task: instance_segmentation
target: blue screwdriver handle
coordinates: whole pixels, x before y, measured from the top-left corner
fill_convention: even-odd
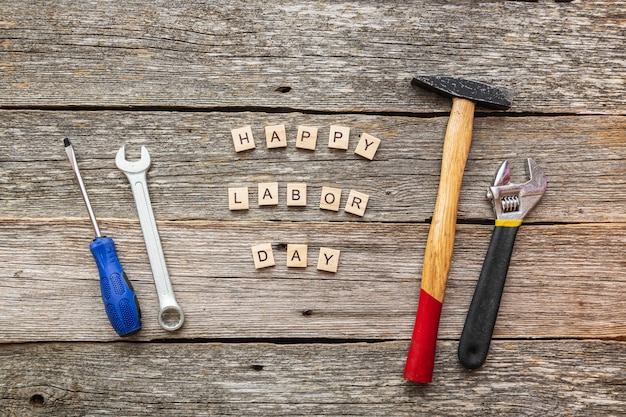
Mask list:
[[[101,293],[107,315],[112,326],[120,336],[127,336],[141,329],[141,313],[135,292],[119,261],[113,239],[106,237],[96,237],[90,245],[90,249],[99,270]]]

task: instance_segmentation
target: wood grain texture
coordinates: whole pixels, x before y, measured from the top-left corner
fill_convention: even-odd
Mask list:
[[[203,416],[239,415],[272,416],[314,415],[325,416],[362,416],[383,415],[406,416],[510,415],[591,416],[621,416],[626,405],[626,368],[620,359],[626,352],[626,342],[563,341],[541,342],[505,341],[493,343],[489,360],[482,370],[471,372],[461,370],[456,357],[456,342],[445,341],[439,344],[434,383],[429,385],[412,384],[402,380],[403,356],[409,344],[404,342],[333,344],[283,345],[249,343],[241,344],[186,343],[156,344],[121,343],[101,344],[74,344],[54,343],[17,345],[1,348],[0,371],[5,377],[0,380],[0,405],[6,416],[62,415],[67,417],[87,415],[182,416],[194,415]]]
[[[428,113],[450,109],[449,101],[430,93],[416,92],[406,87],[414,74],[454,75],[474,79],[515,90],[513,112],[588,114],[623,114],[626,100],[624,94],[623,1],[528,2],[486,1],[480,3],[411,1],[395,2],[392,6],[374,1],[333,2],[329,1],[272,2],[190,1],[180,5],[165,1],[141,2],[100,2],[94,0],[36,4],[24,1],[6,3],[0,28],[0,71],[4,77],[0,87],[0,103],[4,106],[161,106],[191,108],[242,107],[288,108],[327,111],[392,111]]]
[[[62,2],[4,1],[0,27],[0,330],[0,415],[181,415],[506,415],[621,416],[625,407],[626,284],[623,255],[626,251],[626,82],[623,0],[433,2],[317,1],[125,1],[70,0]],[[415,74],[454,75],[513,89],[514,106],[507,112],[477,108],[473,138],[461,188],[454,252],[442,315],[434,383],[425,387],[404,382],[402,373],[416,310],[426,240],[436,199],[450,100],[410,86]],[[489,358],[481,371],[467,372],[456,362],[456,346],[493,228],[493,212],[485,194],[501,161],[510,159],[513,182],[525,182],[525,159],[533,157],[548,176],[548,192],[519,229]],[[128,339],[117,338],[103,311],[95,264],[88,250],[92,231],[61,142],[70,137],[103,233],[113,237],[144,312],[144,330]],[[150,193],[174,290],[187,316],[183,330],[165,333],[156,322],[157,298],[129,184],[114,163],[115,152],[124,144],[129,159],[138,158],[141,144],[149,148],[153,165],[148,174]],[[370,196],[364,216],[318,208],[322,187],[354,190]],[[313,264],[323,246],[342,251],[337,273],[318,271]],[[303,269],[285,267],[287,244],[307,244],[310,266]],[[270,242],[276,259],[275,267],[255,270],[250,247]],[[234,151],[231,129],[251,125],[257,148],[239,153]],[[235,212],[228,209],[228,187],[250,187],[250,210]],[[301,208],[286,206],[286,183],[306,183],[309,203]],[[279,183],[279,205],[258,207],[258,183]],[[269,150],[264,140],[266,126],[284,125],[288,147]],[[295,149],[297,126],[318,128],[316,150]],[[326,141],[332,126],[350,127],[349,149],[330,149]],[[363,133],[382,141],[372,161],[353,153]]]
[[[421,288],[439,302],[443,302],[445,291],[453,254],[458,207],[465,168],[471,146],[472,138],[475,104],[471,101],[454,97],[451,113],[444,138],[440,177],[435,205],[425,251]]]
[[[138,222],[104,221],[101,228],[116,240],[120,259],[135,288],[143,313],[143,330],[131,340],[194,338],[347,338],[380,340],[409,339],[417,305],[427,225],[373,223],[287,222],[158,222],[162,243],[176,297],[186,314],[185,327],[174,334],[163,331],[156,322],[157,298]],[[516,242],[495,333],[495,338],[625,338],[626,334],[624,261],[614,254],[626,253],[626,225],[591,225],[521,226]],[[48,221],[0,222],[0,277],[2,342],[119,340],[108,324],[102,307],[96,269],[88,250],[90,223]],[[492,226],[459,225],[439,337],[458,339],[490,239]],[[313,264],[301,271],[286,268],[286,245],[290,243],[309,244],[309,257],[316,260],[321,246],[341,250],[341,263],[336,274],[317,271]],[[250,246],[271,242],[277,266],[255,271]]]
[[[448,117],[425,118],[361,115],[315,115],[296,113],[236,113],[69,111],[0,111],[0,218],[85,218],[86,214],[62,145],[63,137],[71,138],[96,215],[100,218],[136,220],[136,210],[127,180],[114,164],[115,154],[122,145],[126,145],[128,159],[139,158],[140,145],[148,146],[152,161],[148,182],[156,220],[211,220],[360,221],[423,222],[432,216],[439,180],[443,142]],[[527,217],[526,222],[626,222],[626,211],[618,208],[626,205],[626,118],[620,117],[529,117],[479,117],[475,120],[473,138],[460,196],[458,218],[462,221],[492,221],[494,211],[485,196],[494,174],[504,159],[510,159],[512,182],[527,181],[525,158],[532,157],[547,174],[548,190],[541,202]],[[256,208],[243,213],[228,211],[227,188],[245,186],[255,189],[260,182],[280,182],[282,203],[275,207]],[[264,125],[285,123],[289,140],[288,148],[268,149],[262,144],[252,151],[235,153],[229,127],[251,123],[256,137],[262,137]],[[294,143],[297,126],[304,123],[319,126],[321,137],[327,136],[331,125],[337,123],[352,127],[350,150],[331,150],[321,142],[314,152],[296,149]],[[364,218],[316,209],[323,185],[370,194],[370,201]],[[308,184],[312,201],[305,210],[285,207],[287,182],[304,182]],[[364,131],[381,139],[381,145],[373,162],[353,154],[359,136]],[[250,197],[254,203],[258,199],[254,189]]]

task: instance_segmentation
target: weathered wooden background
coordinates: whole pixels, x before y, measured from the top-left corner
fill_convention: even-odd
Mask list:
[[[398,2],[262,1],[109,2],[85,1],[3,1],[0,25],[0,415],[42,415],[289,415],[457,415],[620,416],[626,411],[626,54],[624,48],[626,2],[620,1],[414,1]],[[420,386],[401,379],[417,305],[424,248],[436,195],[449,100],[410,86],[413,74],[456,75],[514,89],[515,104],[504,113],[479,108],[461,195],[454,257],[443,310],[433,384]],[[458,340],[489,240],[494,215],[484,193],[501,161],[510,159],[514,183],[526,181],[524,159],[532,156],[548,176],[548,192],[519,231],[489,358],[481,370],[466,372],[455,358]],[[108,324],[101,302],[96,268],[88,248],[93,232],[61,143],[71,137],[101,229],[116,241],[120,258],[137,292],[144,315],[143,330],[129,338],[119,338]],[[158,327],[156,294],[129,184],[114,163],[115,152],[125,144],[129,159],[138,158],[141,144],[149,148],[153,163],[147,180],[175,293],[187,316],[183,329],[171,334]],[[369,193],[370,201],[364,218],[317,209],[322,185]],[[251,124],[258,144],[255,150],[235,154],[229,130]],[[256,183],[279,181],[282,194],[278,207],[257,207]],[[251,186],[251,209],[242,213],[227,210],[227,187]],[[285,266],[286,243],[309,244],[309,267],[298,271]],[[307,182],[310,202],[306,208],[285,207],[286,182]],[[330,124],[352,127],[350,150],[341,152],[326,147]],[[289,148],[267,150],[262,127],[283,123],[287,126]],[[342,250],[337,274],[316,271],[316,256],[321,246]],[[383,140],[373,162],[353,154],[359,135],[365,131]],[[297,125],[319,126],[320,134],[315,152],[294,148]],[[250,246],[272,242],[277,266],[255,271]]]

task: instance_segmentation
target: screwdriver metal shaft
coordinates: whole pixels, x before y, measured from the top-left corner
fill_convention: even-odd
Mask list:
[[[108,319],[115,330],[120,336],[129,335],[141,329],[141,314],[136,295],[119,261],[113,239],[102,236],[85,187],[78,166],[74,151],[70,141],[66,138],[64,142],[66,152],[78,183],[95,233],[95,238],[90,245],[90,249],[99,270],[101,293]]]
[[[74,174],[79,186],[81,193],[83,199],[88,212],[89,217],[93,226],[96,238],[102,236],[94,213],[91,204],[81,175],[79,170],[73,147],[70,142],[68,138],[64,139],[65,150],[73,170]]]

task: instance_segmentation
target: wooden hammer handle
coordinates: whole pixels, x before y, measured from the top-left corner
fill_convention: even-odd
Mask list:
[[[420,296],[414,329],[403,378],[415,382],[426,383],[431,382],[434,362],[439,320],[453,252],[458,204],[463,175],[471,144],[475,103],[469,100],[460,98],[454,98],[444,141],[440,181],[436,202],[425,250]]]

